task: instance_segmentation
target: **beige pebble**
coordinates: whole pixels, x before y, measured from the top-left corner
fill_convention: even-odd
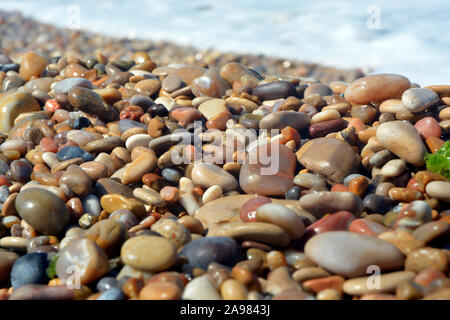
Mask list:
[[[389,293],[394,292],[397,286],[404,281],[411,280],[417,275],[413,272],[407,271],[398,271],[389,273],[356,278],[345,281],[343,285],[343,289],[346,294],[360,296],[365,294],[374,293]]]
[[[248,292],[246,287],[244,286],[238,281],[234,279],[228,279],[223,282],[220,288],[221,295],[224,300],[247,300]]]
[[[402,159],[395,159],[387,162],[381,169],[380,174],[386,177],[395,177],[400,175],[406,168],[406,162]]]
[[[287,232],[292,239],[296,239],[302,237],[305,231],[303,220],[293,211],[286,207],[280,204],[272,203],[267,203],[257,208],[256,213],[256,217],[258,221],[270,223],[276,225],[280,227]]]
[[[325,121],[338,119],[340,118],[340,114],[338,111],[331,109],[329,110],[321,111],[312,117],[310,123],[313,124]]]
[[[202,203],[206,203],[213,200],[220,198],[222,196],[223,192],[222,188],[218,185],[214,185],[214,186],[209,187],[204,193],[202,197]]]
[[[0,246],[6,249],[9,249],[22,251],[26,251],[29,240],[26,238],[11,236],[7,236],[0,239]]]
[[[342,299],[342,295],[337,290],[331,289],[325,289],[321,291],[316,295],[317,300],[340,300]]]
[[[433,182],[429,182],[426,186],[426,191],[428,195],[434,198],[444,202],[450,203],[450,182],[442,181],[431,181]]]
[[[172,242],[162,237],[143,235],[145,236],[137,236],[129,239],[122,245],[121,252],[121,258],[124,263],[139,270],[150,272],[161,271],[171,267],[176,262],[176,247]]]
[[[158,207],[163,207],[167,205],[166,201],[162,199],[160,193],[152,189],[148,188],[137,188],[133,190],[133,196],[147,204],[154,205]]]

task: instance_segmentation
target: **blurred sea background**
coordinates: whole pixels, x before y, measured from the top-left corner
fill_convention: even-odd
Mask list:
[[[360,68],[364,71],[399,73],[422,85],[439,84],[450,84],[450,0],[407,1],[375,0],[306,1],[300,0],[224,0],[220,1],[194,0],[134,0],[130,1],[118,0],[0,0],[0,10],[18,11],[39,21],[62,27],[77,28],[110,36],[137,39],[163,40],[192,46],[202,49],[212,48],[226,52],[258,54],[323,64],[340,68]]]

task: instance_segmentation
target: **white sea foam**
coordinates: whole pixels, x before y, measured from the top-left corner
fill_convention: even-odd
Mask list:
[[[38,0],[0,0],[0,10],[18,10],[38,20],[64,27],[74,21],[68,9],[72,4],[80,7],[81,28],[117,37],[137,37],[158,40],[168,40],[201,48],[213,48],[223,51],[269,55],[319,63],[344,68],[360,67],[364,70],[371,69],[375,72],[390,72],[402,74],[423,85],[436,84],[450,84],[450,0],[408,1],[378,0],[305,1],[301,0],[227,0],[217,1],[195,0],[137,0],[133,1],[113,0]],[[379,20],[372,20],[379,13]],[[378,22],[381,29],[368,27],[376,27]]]

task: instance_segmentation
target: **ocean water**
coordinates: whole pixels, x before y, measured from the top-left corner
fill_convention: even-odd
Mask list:
[[[450,84],[450,0],[411,1],[375,0],[306,1],[302,0],[137,0],[130,1],[117,0],[0,0],[0,10],[18,10],[40,21],[63,27],[78,28],[105,34],[110,36],[172,41],[204,49],[209,48],[230,52],[261,54],[318,63],[343,68],[359,67],[366,71],[399,73],[422,85],[439,84]]]

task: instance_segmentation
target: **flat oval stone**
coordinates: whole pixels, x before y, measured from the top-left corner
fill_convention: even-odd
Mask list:
[[[136,269],[148,272],[152,272],[161,271],[171,267],[176,262],[176,247],[172,242],[162,237],[144,235],[142,236],[138,236],[131,238],[124,243],[121,249],[121,258],[124,263]]]
[[[422,241],[426,244],[433,241],[438,241],[442,240],[444,242],[450,240],[450,224],[445,221],[435,221],[429,222],[424,224],[416,229],[412,234],[418,240]]]
[[[298,131],[305,129],[309,125],[310,119],[308,115],[302,112],[288,111],[278,111],[269,114],[265,116],[260,120],[259,125],[260,129],[282,129],[288,126],[292,127]]]
[[[70,218],[70,213],[64,202],[53,193],[39,188],[30,188],[20,192],[17,197],[15,203],[16,208],[20,216],[29,224],[39,232],[49,235],[58,235],[66,226]]]
[[[292,83],[285,81],[276,81],[257,86],[253,90],[253,94],[257,96],[261,101],[269,100],[273,100],[281,98],[286,98],[290,96],[295,96],[297,95],[295,87]]]
[[[242,259],[242,252],[240,246],[234,239],[225,237],[207,237],[194,240],[186,244],[181,251],[179,255],[187,258],[189,265],[195,268],[200,268],[206,270],[209,264],[213,262],[232,267],[233,266]]]
[[[240,186],[247,194],[256,193],[262,195],[284,195],[286,191],[293,186],[294,171],[296,167],[295,156],[291,150],[285,146],[273,143],[269,143],[252,149],[246,157],[246,159],[240,170],[239,181]],[[264,159],[264,164],[260,159]]]
[[[14,125],[14,121],[20,114],[28,112],[39,111],[40,107],[36,99],[32,95],[28,93],[19,92],[15,92],[0,98],[0,132],[7,132],[12,129]]]
[[[57,159],[60,161],[64,161],[76,158],[82,158],[84,162],[92,161],[96,158],[91,154],[89,153],[77,146],[69,145],[59,150],[56,154]]]
[[[355,277],[367,274],[368,267],[372,265],[377,265],[383,271],[400,268],[403,266],[404,256],[397,248],[388,242],[371,236],[344,231],[332,231],[316,235],[308,240],[305,246],[305,252],[308,257],[320,266],[332,273],[348,277]]]
[[[163,207],[167,206],[167,202],[162,198],[160,193],[152,189],[138,188],[137,188],[133,190],[133,194],[135,198],[140,200],[147,204],[158,207]]]
[[[422,111],[437,103],[439,99],[439,95],[434,91],[430,89],[424,88],[411,88],[402,93],[402,102],[404,107],[413,113],[417,113]]]
[[[70,104],[78,110],[97,116],[103,121],[107,123],[119,120],[119,114],[118,110],[111,106],[105,104],[102,99],[100,95],[89,89],[81,87],[76,87],[71,89],[68,93],[68,100]]]
[[[398,271],[380,275],[377,281],[379,286],[375,285],[373,280],[373,276],[362,277],[348,280],[344,282],[343,286],[343,290],[346,294],[356,296],[373,293],[393,293],[399,284],[405,281],[412,280],[415,276],[415,272],[405,271]]]
[[[388,99],[400,98],[404,91],[410,88],[411,83],[406,77],[395,74],[375,74],[363,77],[356,80],[349,85],[345,91],[344,96],[347,101],[357,104],[367,104],[371,102],[381,102]]]
[[[297,160],[304,166],[311,171],[325,176],[333,182],[342,183],[343,179],[347,176],[358,171],[360,160],[359,155],[346,143],[336,139],[330,138],[319,138],[311,140],[306,143],[296,152]]]
[[[123,142],[121,138],[117,136],[111,136],[113,137],[108,137],[100,139],[98,139],[88,143],[84,148],[87,152],[91,153],[110,152],[115,148],[123,145]]]
[[[256,217],[257,221],[271,223],[280,227],[287,232],[292,239],[296,239],[302,237],[305,231],[305,227],[303,221],[295,212],[284,206],[279,204],[273,203],[267,203],[259,207],[256,211]]]
[[[64,281],[74,281],[74,273],[76,272],[80,276],[79,280],[81,285],[86,285],[100,278],[109,271],[108,257],[105,253],[93,240],[85,238],[79,238],[71,241],[59,252],[59,256],[55,268],[56,273],[59,278]],[[71,284],[76,285],[76,282]]]
[[[57,94],[66,94],[72,89],[76,87],[82,87],[86,88],[91,89],[93,88],[92,83],[88,80],[84,78],[66,78],[55,83],[52,87],[53,91]]]
[[[417,131],[411,123],[406,121],[391,121],[379,125],[376,132],[376,136],[380,143],[388,150],[407,162],[416,166],[421,166],[425,163],[424,158],[426,151],[425,145],[424,145],[420,136]]]
[[[380,174],[386,177],[395,177],[400,175],[406,168],[406,162],[402,159],[395,159],[388,161],[381,169]]]
[[[266,223],[260,222],[252,222],[248,223],[239,223],[233,224],[229,226],[223,226],[219,229],[215,230],[213,236],[221,236],[233,238],[240,241],[246,241],[246,240],[262,242],[271,245],[279,247],[284,247],[288,245],[290,241],[289,235],[281,228],[273,224]]]
[[[351,192],[339,192],[321,191],[321,192],[305,194],[299,201],[302,208],[319,218],[328,213],[332,213],[340,211],[349,211],[357,217],[361,214],[363,207],[361,198]]]
[[[430,196],[441,201],[445,202],[450,203],[450,182],[442,181],[430,181],[426,186],[426,193]]]
[[[208,188],[217,185],[221,187],[223,191],[231,191],[236,189],[238,185],[237,180],[229,173],[223,169],[216,165],[207,163],[200,163],[195,165],[191,173],[191,177],[194,184],[198,185],[204,188]]]

